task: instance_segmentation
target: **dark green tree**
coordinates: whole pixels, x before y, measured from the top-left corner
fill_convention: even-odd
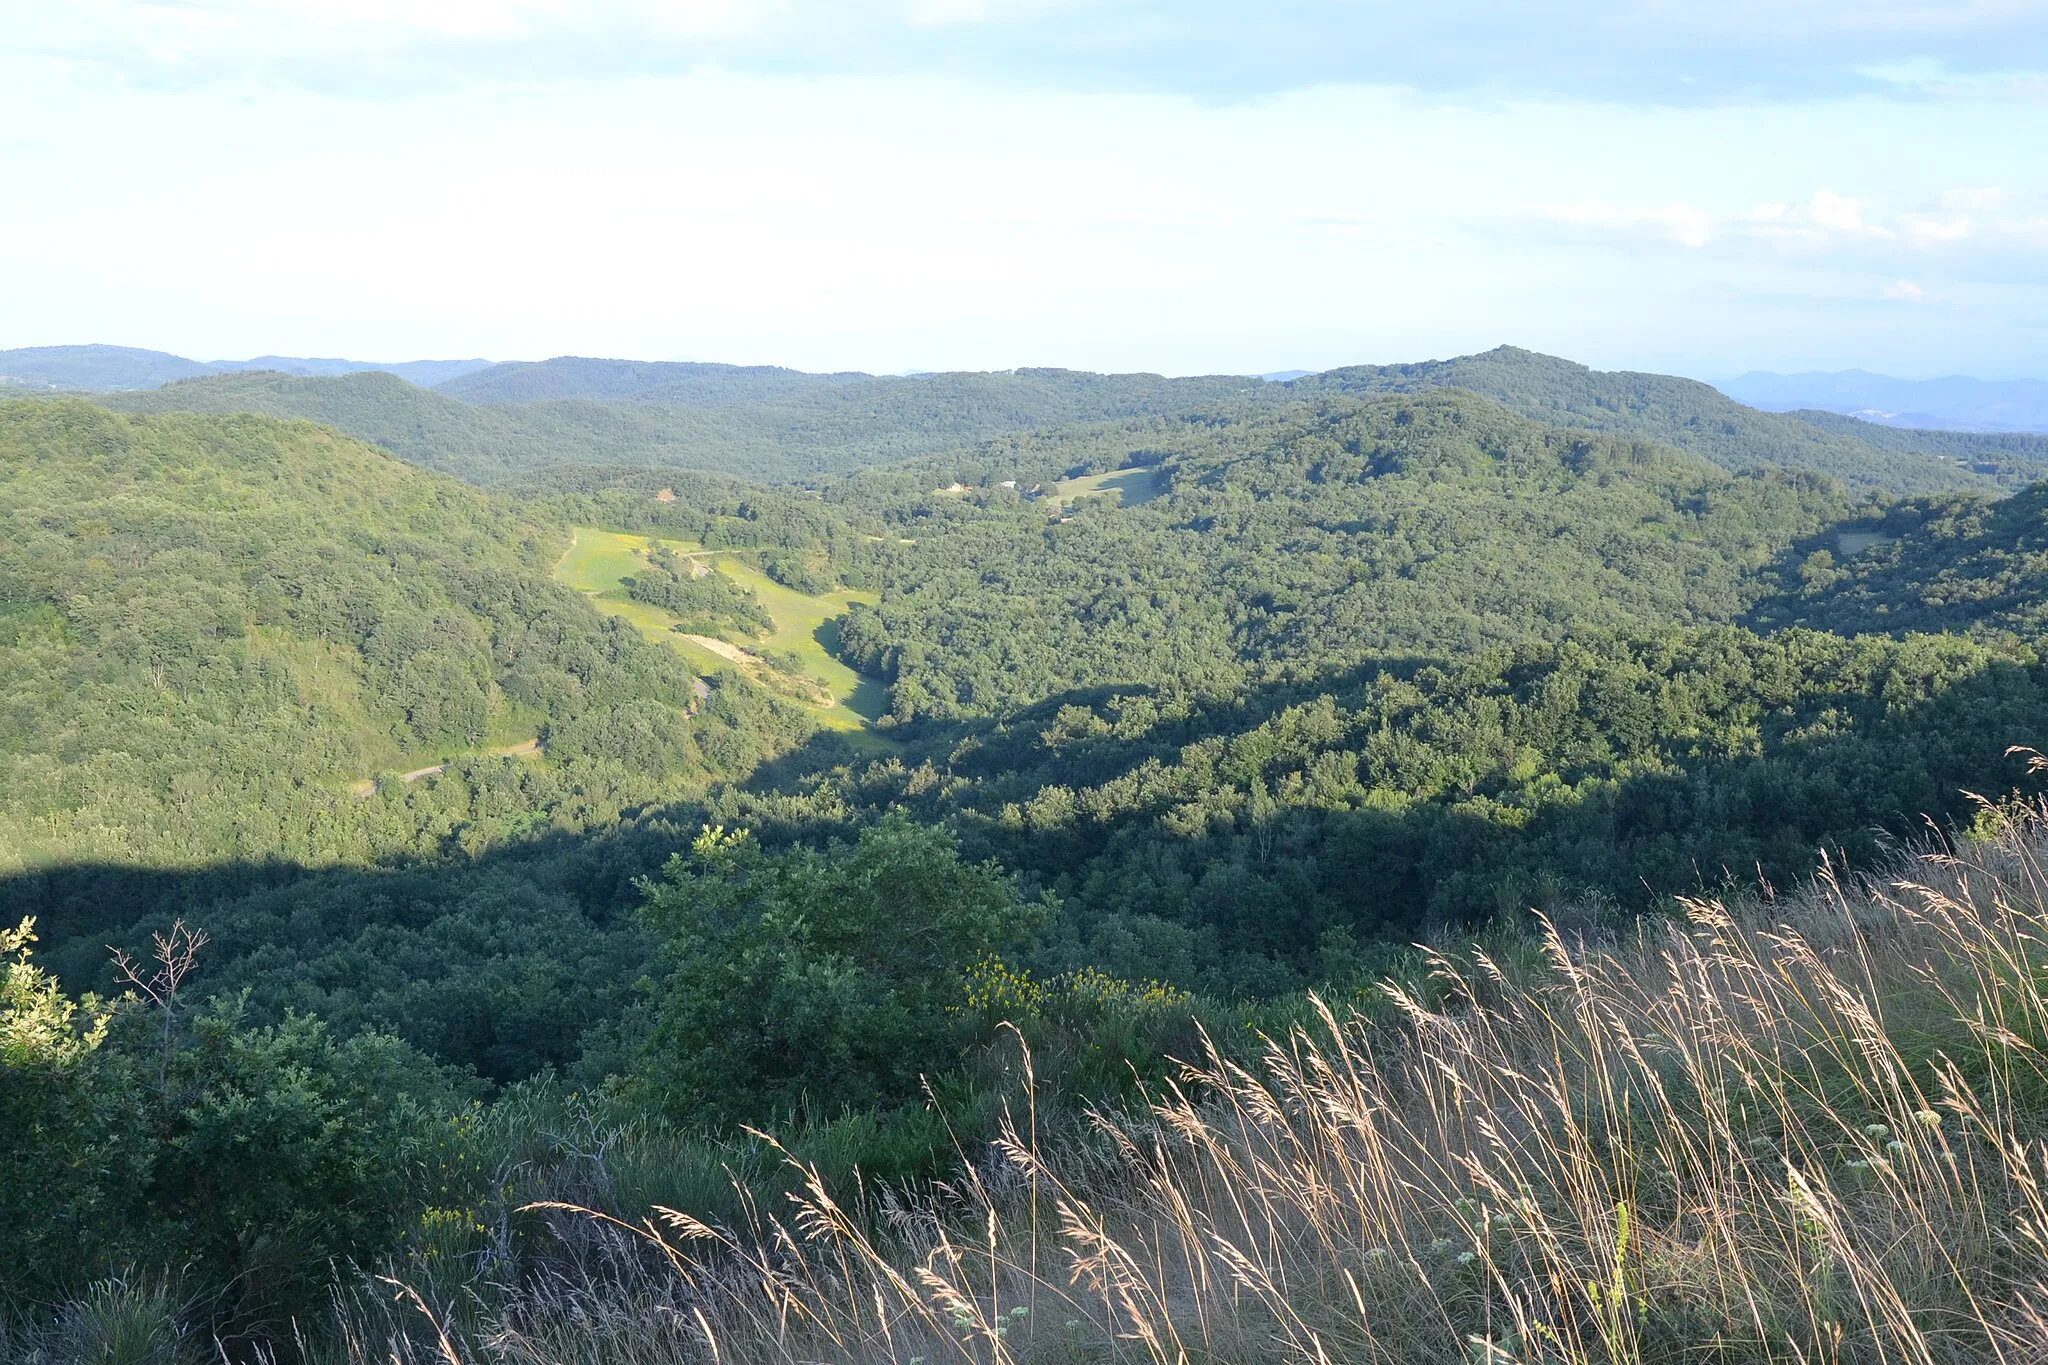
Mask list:
[[[644,916],[665,941],[658,1021],[647,1057],[646,1082],[663,1108],[678,1114],[756,1119],[802,1107],[827,1110],[898,1102],[914,1094],[921,1074],[950,1063],[967,972],[982,957],[1015,946],[1048,920],[1052,906],[1022,901],[1015,881],[993,864],[966,862],[949,834],[893,817],[862,832],[857,842],[769,855],[746,833],[707,827],[688,856],[674,857],[661,880],[646,882]]]

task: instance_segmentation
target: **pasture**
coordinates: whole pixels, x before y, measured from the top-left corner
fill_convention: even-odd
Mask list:
[[[1068,503],[1082,497],[1107,493],[1118,495],[1120,505],[1128,507],[1141,505],[1163,495],[1168,489],[1171,480],[1165,471],[1155,468],[1129,468],[1060,481],[1052,487],[1055,496]]]
[[[837,619],[856,602],[875,603],[875,595],[843,589],[818,596],[799,593],[778,583],[734,553],[708,550],[693,542],[665,539],[658,542],[678,555],[699,558],[744,587],[753,589],[775,624],[766,635],[731,640],[741,647],[793,655],[800,662],[805,676],[833,700],[830,706],[806,703],[825,727],[861,733],[887,709],[887,687],[856,672],[833,655]],[[647,638],[677,649],[699,672],[710,673],[736,664],[674,631],[677,620],[666,611],[629,598],[623,581],[641,569],[651,538],[579,526],[573,544],[553,570],[556,580],[589,596],[599,609],[627,620]],[[761,681],[771,672],[765,665],[736,665]]]

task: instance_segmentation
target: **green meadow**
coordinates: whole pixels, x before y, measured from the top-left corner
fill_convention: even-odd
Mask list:
[[[834,700],[832,705],[809,707],[828,728],[860,734],[887,710],[886,686],[861,675],[834,656],[839,618],[855,603],[875,603],[875,594],[842,589],[816,597],[787,588],[731,552],[708,551],[696,542],[664,539],[658,543],[679,555],[700,558],[739,584],[754,591],[776,625],[768,634],[729,641],[742,647],[791,655],[800,661],[804,674]],[[579,526],[572,547],[555,566],[556,580],[592,597],[600,609],[629,621],[649,640],[663,642],[678,650],[695,667],[706,673],[735,666],[731,660],[689,640],[675,630],[676,620],[669,612],[629,598],[623,581],[642,569],[652,538]]]
[[[1122,506],[1137,506],[1155,499],[1167,491],[1169,480],[1164,471],[1151,468],[1130,468],[1063,480],[1054,485],[1054,495],[1069,503],[1079,498],[1104,493],[1116,493]]]

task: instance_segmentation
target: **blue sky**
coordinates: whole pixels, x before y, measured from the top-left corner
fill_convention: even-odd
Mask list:
[[[76,0],[0,8],[0,114],[10,131],[0,229],[10,280],[0,346],[112,340],[210,358],[273,352],[385,359],[590,353],[887,370],[1048,364],[1174,372],[1270,370],[1451,355],[1510,341],[1596,363],[1721,377],[1749,369],[1868,368],[1902,375],[2048,376],[2048,3],[1379,4],[960,0],[620,3],[267,0]]]

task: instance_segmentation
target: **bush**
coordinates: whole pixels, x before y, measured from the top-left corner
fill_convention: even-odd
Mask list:
[[[1049,918],[1050,905],[1023,903],[1014,880],[993,864],[967,863],[949,834],[895,817],[863,832],[857,842],[770,856],[744,833],[707,828],[688,856],[672,859],[662,881],[645,883],[644,917],[665,940],[666,975],[658,988],[659,1019],[639,1084],[659,1108],[671,1114],[754,1120],[808,1106],[828,1113],[845,1106],[890,1105],[916,1095],[920,1076],[953,1063],[968,970],[981,958],[1019,942]]]

